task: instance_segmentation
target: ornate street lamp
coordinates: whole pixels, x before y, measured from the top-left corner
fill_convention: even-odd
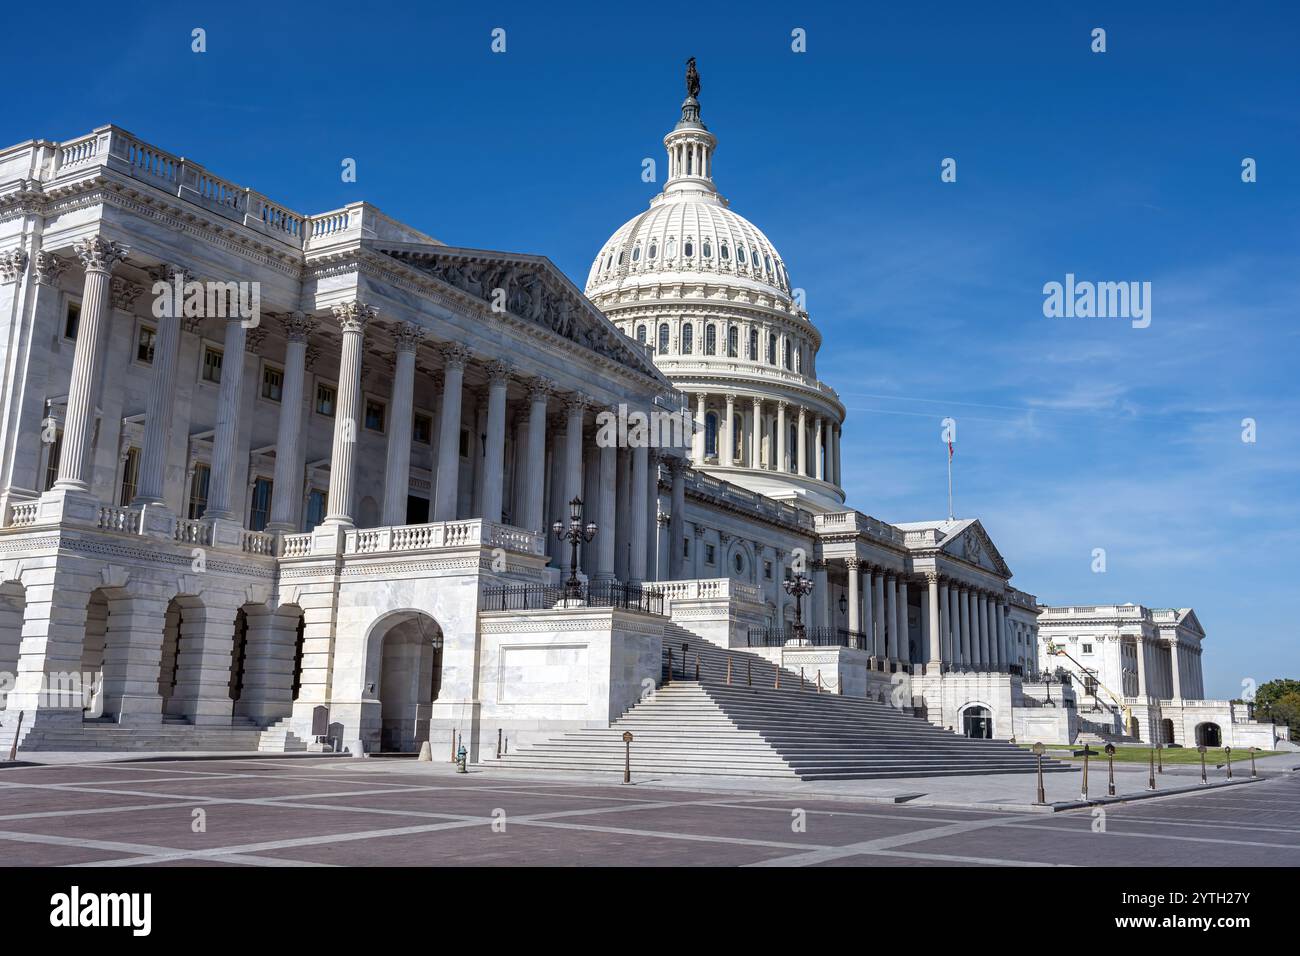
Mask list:
[[[570,575],[565,584],[565,600],[581,599],[581,583],[577,576],[578,547],[580,542],[590,542],[594,537],[598,529],[594,522],[583,524],[583,503],[580,497],[575,496],[570,502],[570,518],[567,528],[563,521],[558,520],[553,523],[552,530],[558,540],[567,539],[571,545]]]
[[[802,597],[813,592],[813,581],[800,573],[786,579],[783,583],[783,589],[796,599],[796,620],[794,628],[796,640],[802,642],[805,638],[805,629],[802,619]]]

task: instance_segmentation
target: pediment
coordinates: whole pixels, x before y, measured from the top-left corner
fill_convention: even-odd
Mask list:
[[[371,242],[371,247],[476,301],[492,312],[505,313],[525,324],[557,335],[569,342],[660,381],[666,388],[672,388],[640,345],[626,336],[546,257],[415,243]]]
[[[973,520],[963,528],[955,530],[940,546],[945,553],[1000,576],[1011,577],[1012,573],[989,536],[977,519]]]

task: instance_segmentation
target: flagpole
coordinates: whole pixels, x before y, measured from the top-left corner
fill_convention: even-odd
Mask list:
[[[948,442],[948,519],[950,523],[954,520],[953,505],[952,480],[952,468],[953,450],[952,443]]]

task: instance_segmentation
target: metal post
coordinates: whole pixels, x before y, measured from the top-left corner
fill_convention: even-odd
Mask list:
[[[498,728],[498,737],[496,753],[496,758],[500,760],[502,753],[502,748],[503,732],[502,728]]]
[[[1083,760],[1083,769],[1081,799],[1086,801],[1089,797],[1088,788],[1088,779],[1089,757],[1091,751],[1086,743],[1082,752]]]
[[[775,668],[775,676],[774,689],[780,689],[780,675],[781,665],[778,663]]]
[[[800,672],[800,691],[804,691],[805,682],[804,669],[801,665]]]
[[[1152,791],[1156,790],[1155,773],[1155,747],[1152,747],[1150,751],[1149,778],[1147,789]]]
[[[816,685],[817,693],[820,694],[822,689],[822,683],[820,669],[818,669],[816,677]]]
[[[1036,742],[1031,749],[1036,756],[1037,772],[1037,792],[1036,805],[1046,805],[1042,760],[1045,748],[1041,742]]]
[[[1115,748],[1112,743],[1108,743],[1105,749],[1108,759],[1108,796],[1116,796],[1114,774],[1114,759]]]
[[[20,710],[18,714],[14,739],[10,751],[8,760],[12,761],[16,760],[18,744],[21,734],[21,729],[25,712]],[[1253,766],[1253,752],[1252,754],[1252,768]]]
[[[1231,754],[1231,746],[1226,746],[1224,747],[1226,762],[1227,779],[1231,780],[1233,775],[1232,773]]]
[[[700,658],[697,651],[695,658],[695,681],[698,682],[700,681]]]
[[[1200,744],[1197,748],[1199,752],[1201,761],[1201,784],[1207,784],[1206,763],[1205,759],[1206,747]]]
[[[752,686],[752,661],[747,659],[746,663],[747,665],[747,686]]]
[[[630,731],[626,731],[622,736],[625,746],[625,764],[623,784],[631,784],[630,771],[630,745],[633,739],[633,735]]]
[[[728,654],[727,661],[726,684],[731,686],[732,680],[732,656]]]
[[[1157,770],[1158,773],[1163,774],[1163,758],[1162,753],[1163,745],[1158,743],[1156,746]]]
[[[1251,775],[1253,779],[1257,776],[1255,764],[1255,753],[1257,748],[1253,747],[1249,748],[1251,764]],[[20,715],[20,721],[21,719],[21,713]]]
[[[673,667],[672,648],[668,647],[668,675],[664,683],[667,684],[671,683],[673,672]]]

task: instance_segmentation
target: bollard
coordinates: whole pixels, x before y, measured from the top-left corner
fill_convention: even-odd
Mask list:
[[[1155,752],[1156,748],[1153,746],[1150,751],[1149,778],[1147,789],[1151,791],[1156,790],[1155,773]]]
[[[698,682],[700,681],[700,659],[697,651],[695,658],[695,681]]]
[[[726,681],[727,685],[732,685],[732,657],[728,653],[727,662]]]
[[[19,711],[16,724],[14,739],[10,749],[9,758],[10,762],[16,760],[18,746],[18,742],[21,736],[21,729],[25,713],[24,711]],[[1253,753],[1252,755],[1252,767],[1253,765]]]
[[[1042,760],[1045,747],[1041,742],[1036,742],[1031,749],[1036,756],[1037,770],[1037,797],[1034,805],[1046,805]]]
[[[775,669],[775,676],[774,689],[780,689],[780,680],[781,666],[778,662]]]
[[[800,672],[800,691],[804,691],[805,682],[804,669],[801,665]]]
[[[1197,747],[1200,754],[1201,764],[1201,782],[1203,785],[1208,783],[1207,779],[1205,758],[1206,748],[1203,744]]]
[[[458,749],[457,758],[458,756],[456,773],[467,773],[467,768],[466,764],[467,758],[467,752],[462,743]]]
[[[504,751],[505,755],[508,755],[508,738],[504,738]]]
[[[503,732],[502,728],[498,728],[498,736],[496,752],[496,758],[500,760],[502,753]]]
[[[456,763],[456,732],[453,730],[450,741],[450,755],[449,762]]]
[[[1232,775],[1231,753],[1231,746],[1225,746],[1224,749],[1225,753],[1226,765],[1227,779],[1231,781],[1233,774]]]
[[[625,731],[622,737],[625,747],[625,764],[623,784],[631,784],[630,773],[630,745],[633,739],[633,734],[629,731]]]
[[[1088,786],[1088,774],[1090,749],[1086,743],[1082,752],[1083,760],[1083,769],[1081,799],[1086,801],[1089,797]]]
[[[664,683],[667,684],[671,682],[673,673],[673,663],[672,650],[670,646],[667,653],[668,661],[667,672],[667,676]]]
[[[1251,764],[1251,775],[1253,779],[1257,776],[1255,764],[1255,753],[1257,748],[1253,746],[1249,748]],[[21,719],[21,713],[20,715],[20,721]]]
[[[1163,746],[1161,743],[1157,743],[1156,748],[1157,770],[1158,773],[1163,774],[1163,759],[1162,752]]]
[[[420,762],[432,762],[432,752],[430,742],[426,739],[421,743],[421,747],[417,759]]]
[[[748,660],[746,661],[747,667],[747,686],[752,686],[752,661]]]
[[[822,690],[822,681],[821,676],[820,669],[818,669],[816,677],[816,692],[820,694]]]
[[[1114,774],[1114,759],[1115,748],[1113,743],[1107,743],[1105,750],[1108,757],[1108,796],[1116,796]]]

